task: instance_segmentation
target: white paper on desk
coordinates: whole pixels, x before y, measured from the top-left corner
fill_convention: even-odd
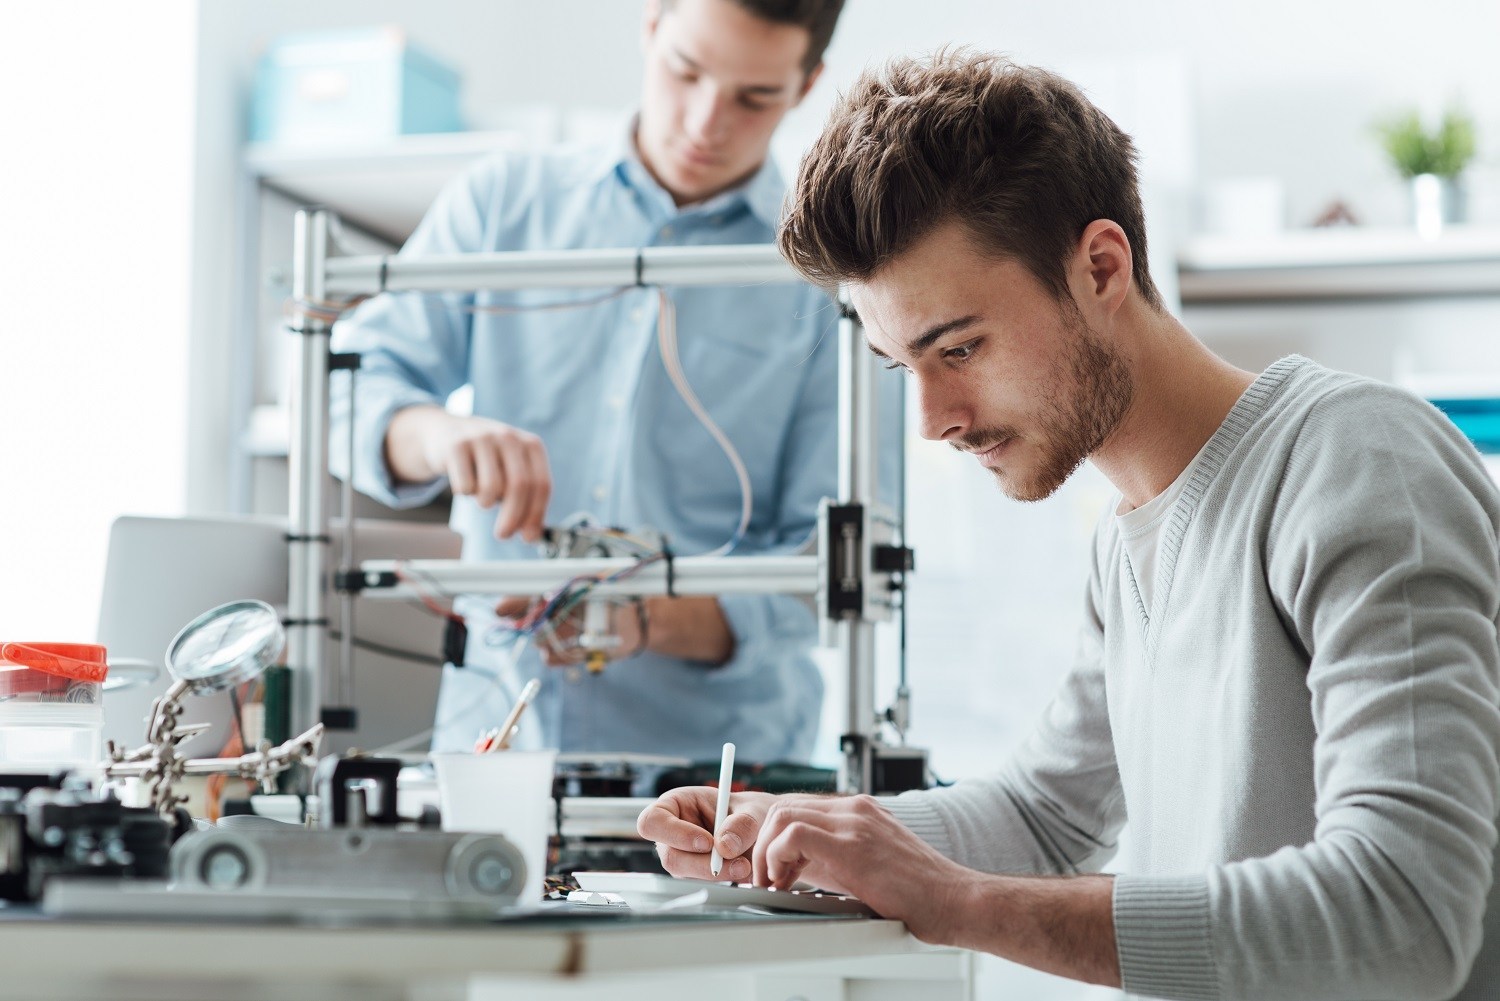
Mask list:
[[[698,905],[731,909],[750,908],[773,911],[795,911],[815,913],[872,916],[874,911],[856,898],[818,892],[798,893],[724,882],[708,882],[651,873],[579,871],[572,875],[581,888],[591,891],[615,894],[636,910],[659,910],[666,904],[678,909]]]

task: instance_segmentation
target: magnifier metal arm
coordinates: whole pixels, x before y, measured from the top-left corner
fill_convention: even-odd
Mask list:
[[[176,722],[182,712],[181,697],[193,688],[189,681],[177,680],[167,692],[154,702],[147,733],[147,743],[131,751],[126,752],[111,745],[109,758],[103,764],[101,769],[106,779],[136,778],[149,781],[151,805],[162,817],[170,819],[180,803],[187,799],[175,793],[175,784],[183,775],[184,759],[177,753],[180,742],[206,729],[206,725],[197,725],[177,730]]]
[[[181,697],[194,689],[190,682],[178,679],[174,681],[167,691],[153,702],[148,724],[146,737],[148,745],[156,745],[171,734],[179,742],[186,737],[201,732],[203,728],[194,728],[192,733],[176,731],[175,722],[182,712]]]
[[[182,799],[171,794],[172,787],[176,780],[188,775],[201,776],[224,774],[255,781],[267,792],[274,791],[274,779],[295,765],[315,763],[324,733],[321,722],[302,734],[273,747],[266,741],[255,751],[233,758],[183,758],[165,754],[162,745],[149,744],[103,765],[103,772],[108,779],[141,778],[165,778],[170,780],[153,790],[153,806],[168,816]]]
[[[274,779],[294,765],[315,763],[325,730],[324,725],[319,722],[305,732],[274,747],[264,740],[256,750],[234,758],[199,758],[183,760],[183,775],[201,775],[226,774],[258,782],[266,793],[274,791]]]
[[[110,741],[107,750],[107,762],[116,763],[136,762],[149,759],[156,751],[158,744],[148,743],[129,750]],[[179,746],[190,738],[212,729],[212,723],[198,723],[183,726],[172,731],[172,740]]]
[[[237,759],[186,759],[177,750],[182,741],[206,728],[202,724],[177,728],[184,694],[206,695],[222,692],[257,678],[285,647],[285,634],[276,610],[264,602],[249,600],[224,604],[200,615],[177,634],[167,650],[167,666],[175,680],[166,693],[153,703],[145,745],[127,753],[111,744],[108,758],[101,767],[108,779],[135,778],[149,780],[152,805],[163,817],[169,817],[186,798],[175,794],[175,783],[186,774],[240,774],[265,783],[281,771],[316,754],[322,735],[321,724],[275,749],[264,743],[257,751]]]

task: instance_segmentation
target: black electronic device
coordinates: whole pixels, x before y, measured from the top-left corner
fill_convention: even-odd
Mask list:
[[[403,763],[398,759],[351,754],[342,756],[327,756],[320,761],[314,774],[314,785],[320,797],[322,826],[336,828],[373,826],[394,828],[401,820],[397,811],[397,782]]]
[[[13,901],[38,901],[48,881],[57,876],[163,878],[167,871],[169,850],[176,831],[173,824],[151,809],[126,807],[114,798],[96,799],[92,793],[34,784],[30,775],[16,785],[0,785],[0,898]]]

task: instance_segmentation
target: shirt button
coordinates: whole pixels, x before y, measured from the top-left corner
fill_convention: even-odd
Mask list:
[[[639,322],[644,319],[644,310],[640,308],[634,308],[630,315],[632,321]]]
[[[660,231],[660,239],[668,239],[672,238],[674,234],[674,228],[670,225],[665,225]]]
[[[593,495],[596,500],[601,501],[605,500],[608,496],[608,489],[603,485],[597,485],[593,490]]]
[[[615,410],[620,410],[624,404],[624,397],[619,395],[614,395],[609,398],[608,403],[611,408]]]

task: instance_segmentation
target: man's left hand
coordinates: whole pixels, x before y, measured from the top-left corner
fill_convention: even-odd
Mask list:
[[[904,922],[915,937],[934,944],[955,944],[965,892],[978,876],[941,855],[895,819],[873,796],[812,799],[803,797],[778,801],[771,806],[757,838],[752,859],[755,884],[787,890],[800,879],[824,889],[858,897],[882,916]]]

